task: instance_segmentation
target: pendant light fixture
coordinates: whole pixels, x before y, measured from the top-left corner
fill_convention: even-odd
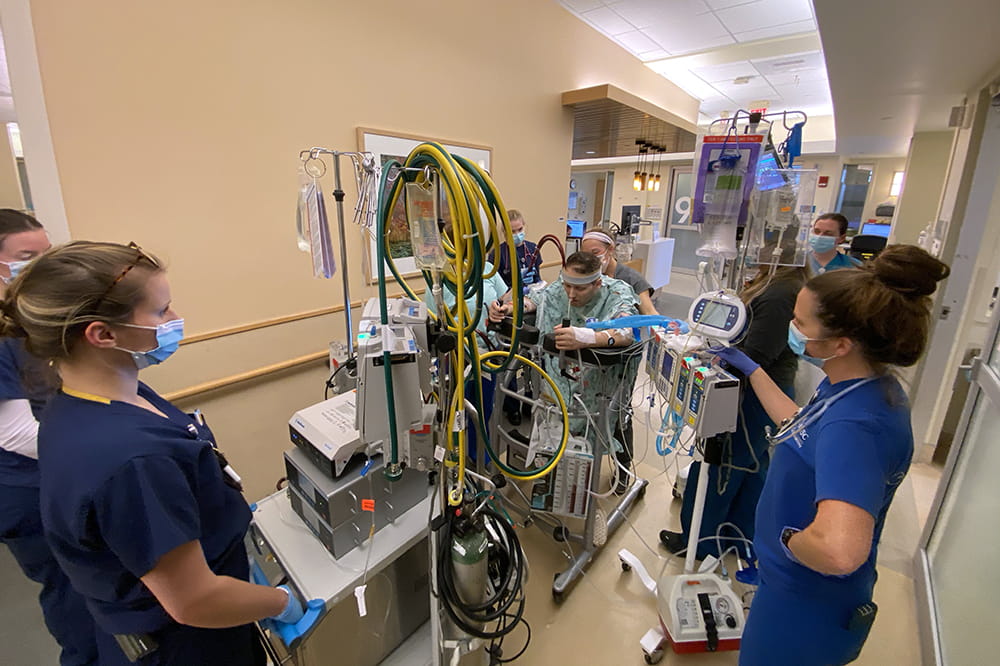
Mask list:
[[[642,150],[645,143],[643,139],[636,139],[635,144],[640,147],[637,153],[636,169],[634,173],[633,188],[636,192],[642,190],[641,167]]]

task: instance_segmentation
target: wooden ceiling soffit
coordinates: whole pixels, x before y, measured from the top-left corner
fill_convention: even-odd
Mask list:
[[[573,108],[575,116],[572,159],[598,158],[637,155],[636,139],[641,139],[663,147],[666,153],[694,151],[697,131],[696,125],[652,103],[609,84],[565,92],[562,96],[563,105]]]

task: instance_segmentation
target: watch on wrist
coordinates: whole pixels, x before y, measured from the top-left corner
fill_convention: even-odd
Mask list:
[[[789,527],[785,527],[782,531],[780,535],[780,540],[783,545],[788,549],[788,543],[790,539],[793,535],[798,533],[800,530],[793,528]]]
[[[608,347],[613,347],[615,343],[615,339],[613,335],[614,334],[609,333],[606,345]]]

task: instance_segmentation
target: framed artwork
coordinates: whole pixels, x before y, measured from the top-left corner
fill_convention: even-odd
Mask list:
[[[412,149],[421,143],[429,141],[439,143],[450,153],[459,155],[477,164],[488,171],[491,170],[492,149],[487,146],[456,142],[442,139],[405,134],[369,128],[357,128],[359,150],[373,153],[383,167],[387,162],[394,159],[403,162]],[[409,227],[406,215],[404,196],[399,196],[396,206],[391,213],[389,235],[389,251],[401,275],[405,277],[420,274],[413,258]],[[369,282],[374,284],[377,280],[377,253],[376,238],[371,238],[367,249],[370,269]]]

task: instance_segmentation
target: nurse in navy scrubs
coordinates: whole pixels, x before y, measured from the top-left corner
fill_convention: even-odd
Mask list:
[[[766,482],[757,509],[754,545],[759,559],[761,582],[752,604],[741,647],[741,666],[784,664],[819,666],[849,663],[858,657],[877,613],[871,597],[876,580],[877,548],[889,506],[910,465],[913,449],[909,403],[891,368],[913,366],[923,353],[929,336],[931,295],[949,272],[949,267],[915,246],[893,245],[863,267],[827,272],[810,280],[798,294],[787,344],[805,360],[821,367],[826,375],[812,399],[801,411],[747,355],[730,348],[718,355],[747,376],[756,395],[775,423],[783,423],[771,439],[775,446]]]
[[[3,338],[0,342],[0,541],[7,546],[25,575],[42,586],[39,598],[46,626],[61,648],[60,666],[79,666],[97,663],[97,650],[92,619],[83,598],[73,590],[69,580],[56,561],[44,537],[40,513],[37,431],[46,403],[56,387],[54,372],[40,360],[27,354],[22,340]],[[0,209],[0,291],[21,272],[29,262],[49,249],[50,241],[41,224],[31,216],[13,209]]]
[[[53,249],[28,266],[9,288],[2,310],[4,332],[25,337],[29,352],[54,363],[63,385],[51,400],[39,431],[42,519],[49,545],[75,588],[84,596],[97,625],[101,665],[128,664],[124,650],[110,635],[138,637],[157,648],[137,664],[265,664],[265,656],[251,623],[267,617],[295,623],[304,613],[300,602],[286,589],[251,584],[243,540],[251,515],[243,496],[222,471],[210,429],[179,410],[138,380],[139,369],[167,360],[183,337],[183,320],[173,311],[167,277],[155,258],[136,246],[80,241]]]

